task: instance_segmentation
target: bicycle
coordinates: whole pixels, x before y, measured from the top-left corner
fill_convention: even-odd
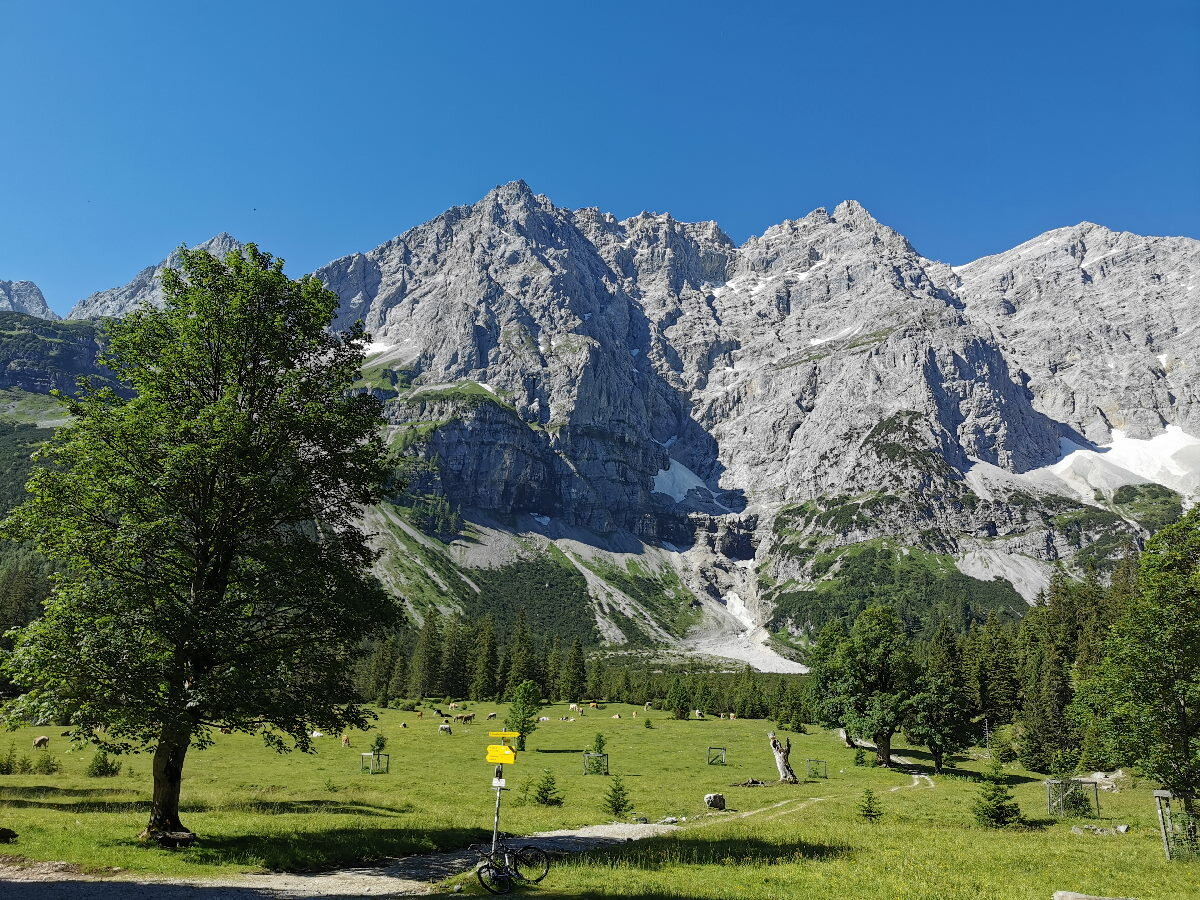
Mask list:
[[[550,858],[546,851],[531,844],[514,848],[501,838],[494,848],[489,844],[472,845],[472,849],[481,856],[476,872],[477,876],[484,889],[493,894],[508,894],[513,888],[515,882],[532,883],[540,882],[549,872]]]

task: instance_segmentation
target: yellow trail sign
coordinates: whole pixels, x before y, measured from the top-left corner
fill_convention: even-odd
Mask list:
[[[486,762],[497,764],[514,764],[516,760],[516,756],[515,752],[512,748],[505,745],[488,745],[487,749]]]
[[[519,732],[505,731],[493,731],[488,733],[490,737],[507,738],[514,738],[519,737]]]

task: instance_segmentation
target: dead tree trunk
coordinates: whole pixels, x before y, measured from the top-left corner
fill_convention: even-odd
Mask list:
[[[797,778],[790,765],[789,758],[791,746],[789,737],[782,745],[777,739],[774,732],[768,732],[770,746],[774,755],[781,783],[796,784]]]

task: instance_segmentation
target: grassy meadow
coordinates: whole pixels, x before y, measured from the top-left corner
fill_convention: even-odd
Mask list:
[[[527,892],[549,897],[724,898],[832,896],[944,900],[948,898],[1047,899],[1056,888],[1152,900],[1200,897],[1200,865],[1165,862],[1157,835],[1149,783],[1102,795],[1103,825],[1131,824],[1128,835],[1072,835],[1073,821],[1049,822],[1041,779],[1011,766],[1015,792],[1033,828],[995,833],[975,826],[969,810],[984,761],[960,759],[958,774],[933,778],[934,785],[905,773],[853,766],[853,753],[829,732],[793,736],[792,761],[800,775],[807,757],[827,759],[829,777],[792,786],[731,787],[751,777],[770,782],[776,775],[762,720],[677,721],[615,703],[570,722],[557,721],[567,707],[551,706],[525,752],[505,772],[508,782],[502,827],[516,834],[606,822],[601,804],[609,779],[581,774],[581,754],[598,731],[606,735],[612,773],[623,775],[637,813],[655,821],[667,815],[687,818],[680,833],[578,856],[553,868],[550,878]],[[494,799],[483,751],[496,722],[454,727],[453,736],[437,734],[437,717],[383,709],[376,727],[389,738],[391,774],[371,776],[357,771],[372,734],[353,732],[349,749],[332,736],[318,739],[318,753],[277,755],[246,735],[219,735],[213,748],[189,754],[183,789],[183,822],[202,837],[190,850],[168,851],[143,846],[136,838],[147,820],[150,756],[124,757],[120,776],[85,778],[91,749],[70,751],[58,728],[28,728],[0,736],[0,755],[14,742],[18,753],[34,758],[33,737],[48,734],[51,754],[63,765],[60,774],[0,776],[0,826],[16,829],[21,839],[6,852],[29,859],[70,861],[89,871],[212,877],[261,870],[313,870],[465,845],[488,836]],[[522,784],[548,770],[555,774],[564,805],[549,808],[521,800]],[[872,826],[854,811],[866,786],[879,794],[886,815]],[[723,792],[730,810],[709,815],[702,795]],[[728,766],[706,765],[708,746],[727,747]],[[504,706],[472,703],[479,720]],[[921,762],[924,753],[900,747],[897,751]],[[471,878],[463,877],[466,893],[480,891]]]

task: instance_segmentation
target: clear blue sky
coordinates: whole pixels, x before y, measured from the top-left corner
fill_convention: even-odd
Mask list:
[[[368,249],[455,204],[471,203],[496,184],[522,177],[561,206],[598,206],[624,217],[649,208],[687,220],[715,219],[738,241],[784,219],[854,197],[929,255],[955,264],[1012,246],[1042,231],[1084,220],[1142,233],[1200,235],[1200,3],[1190,0],[971,3],[967,2],[521,2],[57,2],[41,0],[0,6],[0,278],[36,280],[59,312],[89,292],[123,283],[181,242],[195,244],[224,229],[284,257],[295,276],[349,252]]]

